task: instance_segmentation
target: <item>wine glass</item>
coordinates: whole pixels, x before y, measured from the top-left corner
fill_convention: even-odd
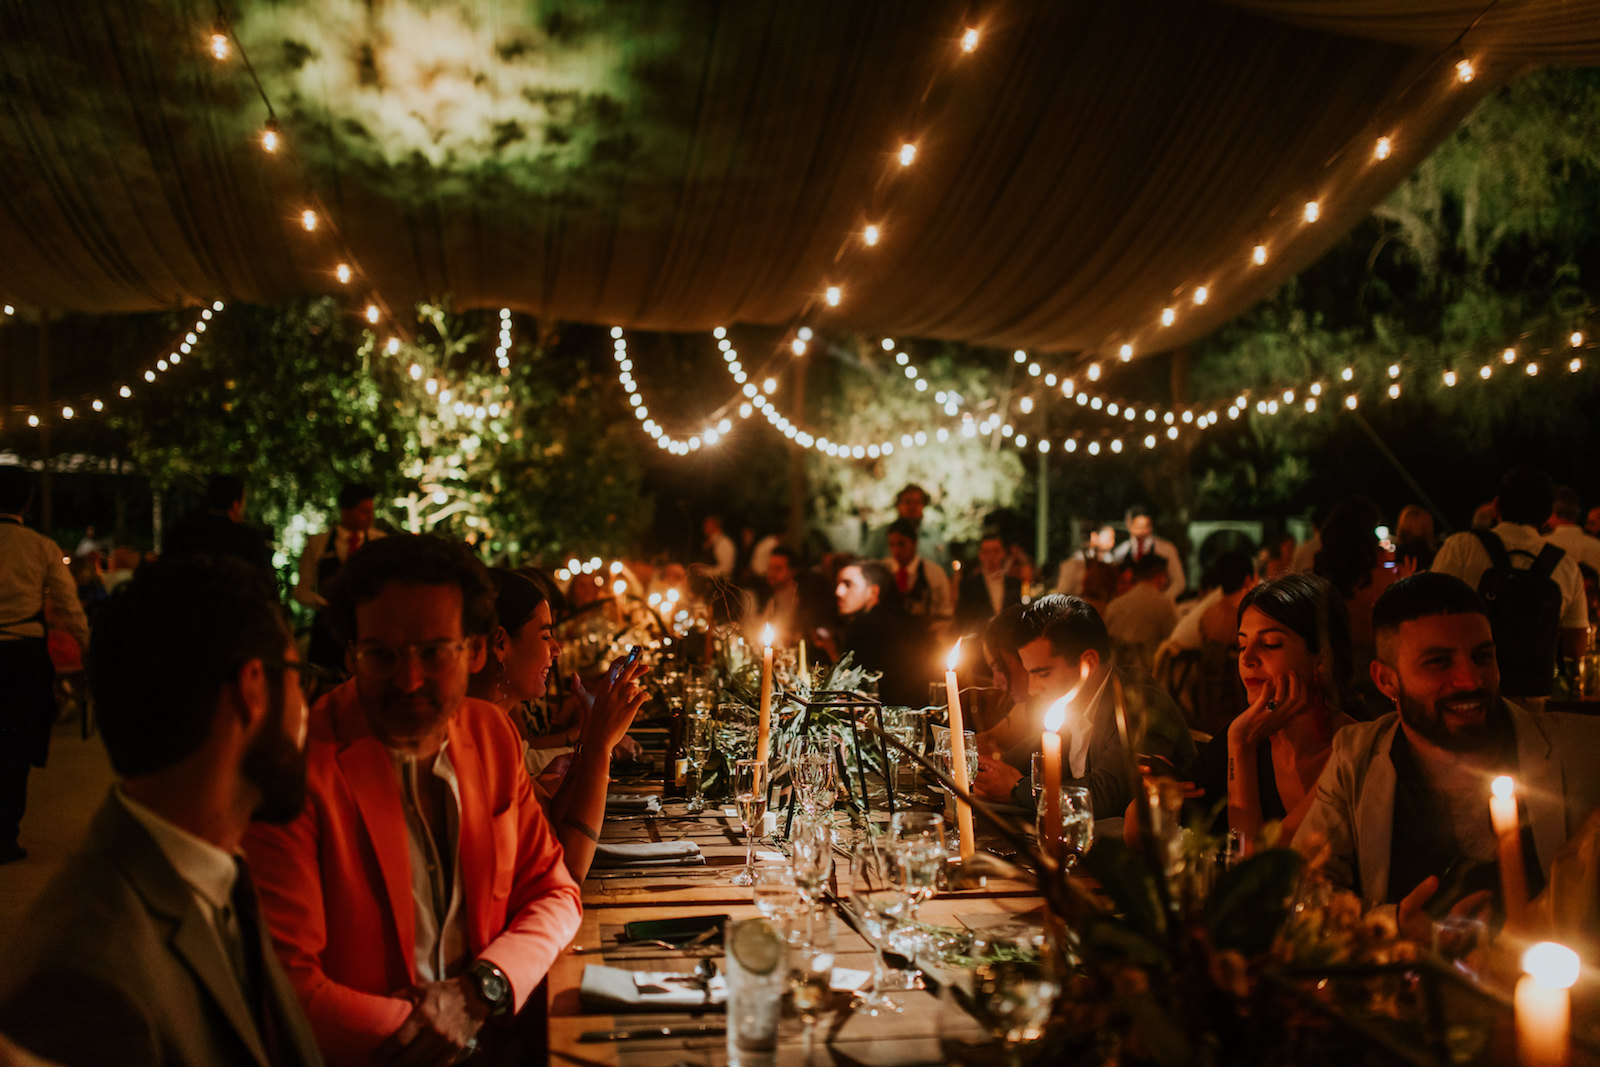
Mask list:
[[[790,844],[794,883],[803,899],[810,905],[815,903],[825,886],[832,867],[832,823],[826,814],[802,813],[794,819],[791,827]]]
[[[685,718],[685,749],[694,772],[694,782],[692,792],[687,803],[687,812],[694,815],[703,812],[706,806],[703,791],[704,771],[714,746],[714,724],[708,714],[696,709]]]
[[[755,753],[758,731],[758,712],[746,705],[734,702],[724,702],[716,705],[715,712],[717,746],[729,760],[749,759]]]
[[[1094,838],[1094,817],[1091,795],[1086,787],[1069,785],[1060,787],[1060,824],[1057,830],[1060,836],[1060,861],[1064,869],[1071,870],[1091,848]],[[1038,817],[1037,826],[1041,844],[1048,836],[1045,796],[1041,792],[1038,801]]]
[[[751,759],[735,760],[733,778],[735,800],[747,843],[746,863],[743,871],[733,877],[732,884],[742,886],[754,885],[753,876],[755,841],[764,821],[767,807],[767,768],[762,761]]]
[[[820,749],[808,749],[795,758],[794,771],[799,803],[804,811],[809,814],[831,811],[837,798],[838,788],[836,765],[833,751],[830,744]]]
[[[999,938],[975,943],[973,953],[984,961],[974,968],[970,1009],[974,1017],[1002,1042],[1008,1064],[1015,1067],[1021,1063],[1021,1046],[1037,1040],[1042,1036],[1062,987],[1054,968],[1030,939]]]
[[[880,719],[884,730],[896,741],[915,751],[919,747],[926,718],[926,710],[900,707],[886,707],[881,710]],[[885,769],[886,787],[892,789],[898,782],[900,772],[909,760],[899,750],[886,746],[888,765]],[[912,762],[914,776],[915,766]]]
[[[915,926],[922,904],[933,896],[948,856],[945,843],[945,822],[941,814],[921,811],[900,811],[892,817],[889,856],[891,877],[908,898],[907,918],[910,928],[902,941],[914,959],[924,940],[917,934]]]
[[[870,990],[858,993],[853,1009],[856,1014],[874,1017],[887,1014],[900,1014],[904,1007],[884,994],[887,989],[903,986],[904,977],[892,975],[884,959],[884,945],[901,920],[909,903],[907,896],[897,887],[880,883],[874,886],[872,849],[861,847],[852,852],[850,903],[860,922],[863,935],[872,945],[875,955],[874,973]]]
[[[835,962],[835,916],[831,910],[808,907],[799,926],[791,932],[790,985],[791,1002],[795,1012],[802,1022],[806,1062],[811,1062],[814,1027],[823,1014],[830,1000],[832,974]]]
[[[950,732],[948,728],[935,726],[934,731],[934,759],[936,764],[950,779],[955,780],[953,756],[950,747]],[[979,754],[975,739],[976,735],[974,731],[964,730],[967,777],[969,788],[977,776],[979,769]],[[959,844],[959,827],[952,832]],[[941,784],[947,794],[951,791]]]

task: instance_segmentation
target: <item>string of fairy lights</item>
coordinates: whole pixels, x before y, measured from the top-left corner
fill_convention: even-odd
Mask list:
[[[299,230],[309,237],[315,235],[333,246],[334,254],[329,276],[343,290],[354,295],[362,320],[371,331],[387,324],[391,335],[383,350],[394,356],[399,350],[400,338],[408,333],[393,315],[355,256],[334,215],[310,185],[307,168],[281,124],[267,92],[225,13],[219,4],[218,21],[203,33],[204,52],[217,64],[227,64],[237,56],[261,100],[266,114],[254,143],[265,158],[284,161],[295,170],[305,191],[303,200],[289,212]],[[54,400],[40,408],[24,404],[14,405],[11,410],[25,417],[28,425],[37,429],[46,417],[69,421],[84,415],[105,413],[114,401],[132,401],[139,382],[152,386],[194,352],[207,328],[226,305],[219,299],[201,309],[191,326],[163,357],[158,358],[127,381],[115,382],[110,396],[87,393],[68,399]],[[7,318],[15,316],[15,306],[6,303],[4,313]]]

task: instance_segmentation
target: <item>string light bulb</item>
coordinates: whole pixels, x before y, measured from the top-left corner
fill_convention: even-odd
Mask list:
[[[268,119],[264,126],[260,138],[261,148],[268,153],[276,153],[281,145],[281,135],[276,119]]]
[[[1475,69],[1470,60],[1462,59],[1456,63],[1455,68],[1457,77],[1460,83],[1464,84],[1469,83],[1475,78]]]
[[[1392,143],[1391,138],[1386,135],[1377,139],[1374,148],[1373,156],[1376,161],[1383,161],[1389,159],[1392,153]]]
[[[971,54],[975,50],[979,43],[980,37],[980,31],[974,27],[967,27],[964,32],[961,39],[960,45],[962,52]]]
[[[1253,249],[1251,258],[1253,263],[1258,266],[1263,265],[1267,262],[1267,247],[1263,244],[1258,244]]]
[[[125,399],[131,398],[132,394],[131,388],[126,385],[124,385],[119,388],[119,396]]]
[[[1134,352],[1132,344],[1124,343],[1119,347],[1119,359],[1125,363],[1130,362]]]
[[[40,421],[37,414],[30,414],[28,417],[28,426],[35,428],[39,427]]]
[[[1204,305],[1207,301],[1209,297],[1208,287],[1203,286],[1195,288],[1192,299],[1195,305]]]
[[[1569,339],[1570,346],[1574,348],[1582,347],[1584,341],[1584,335],[1580,332],[1573,332]],[[12,313],[9,304],[7,307],[7,314]]]
[[[335,273],[338,281],[342,284],[349,284],[353,276],[351,267],[346,263],[339,263],[336,267]]]
[[[1502,357],[1503,362],[1509,365],[1515,362],[1517,358],[1516,349],[1507,347],[1503,352]]]
[[[1314,200],[1306,202],[1303,208],[1303,218],[1306,223],[1316,223],[1320,218],[1320,206],[1319,202]]]
[[[1452,370],[1446,370],[1443,375],[1443,381],[1446,387],[1453,387],[1457,384],[1458,378],[1456,372]]]
[[[64,406],[61,411],[61,416],[63,420],[70,420],[74,417],[75,413],[74,409],[70,406]]]
[[[1160,322],[1163,327],[1169,327],[1174,324],[1176,315],[1175,309],[1171,307],[1167,307],[1162,310],[1160,317]]]
[[[791,349],[796,356],[804,356],[807,350],[807,345],[805,341],[796,338],[791,344]]]
[[[379,320],[379,310],[376,304],[369,303],[366,308],[365,313],[365,317],[370,324],[376,325]]]
[[[308,208],[303,210],[301,214],[301,226],[308,232],[313,232],[317,229],[319,220],[317,214],[314,210]]]
[[[211,33],[209,41],[209,50],[214,59],[221,61],[227,60],[232,52],[229,39],[225,33],[219,31]]]
[[[826,304],[831,307],[837,307],[841,303],[842,297],[842,291],[840,287],[836,285],[826,287],[824,296]]]
[[[870,247],[875,246],[879,243],[880,237],[880,228],[876,225],[868,225],[864,228],[863,235],[863,240],[866,245]]]
[[[914,144],[908,142],[902,144],[898,153],[898,158],[899,162],[902,167],[909,167],[914,161],[918,150]]]
[[[91,407],[96,413],[104,411],[104,405],[102,400],[97,398],[92,401]]]
[[[1529,362],[1525,367],[1526,374],[1531,377],[1536,376],[1539,372],[1539,366],[1537,362]]]

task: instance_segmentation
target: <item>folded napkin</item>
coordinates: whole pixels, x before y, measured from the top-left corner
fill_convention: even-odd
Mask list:
[[[664,841],[660,842],[604,843],[597,844],[593,866],[609,868],[623,867],[703,865],[705,860],[697,843],[690,841]]]
[[[606,807],[607,813],[622,814],[661,814],[661,797],[656,794],[619,794],[607,798]]]
[[[688,972],[635,971],[588,963],[584,969],[579,992],[581,1004],[586,1011],[599,1012],[667,1010],[682,1010],[709,1007],[722,1009],[726,1000],[726,979],[718,974],[709,981],[710,1000],[708,1005],[706,989]]]

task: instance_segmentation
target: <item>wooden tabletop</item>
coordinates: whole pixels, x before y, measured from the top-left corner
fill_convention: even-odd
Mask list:
[[[578,993],[588,964],[633,970],[692,972],[698,958],[707,957],[724,966],[721,945],[685,950],[619,942],[622,924],[635,921],[708,915],[748,918],[758,915],[748,888],[730,884],[745,860],[745,842],[735,813],[713,800],[701,815],[688,816],[683,801],[665,800],[660,815],[607,814],[602,842],[695,841],[706,861],[703,866],[595,869],[582,886],[585,914],[577,936],[549,971],[551,1063],[645,1067],[727,1063],[723,1033],[601,1042],[581,1040],[585,1033],[638,1026],[690,1027],[704,1023],[723,1024],[726,1014],[719,1009],[623,1015],[586,1011]],[[949,1062],[940,1045],[940,1029],[976,1028],[931,992],[915,991],[891,994],[904,1006],[903,1014],[868,1017],[852,1013],[849,993],[835,993],[808,1050],[802,1022],[784,1013],[776,1063],[861,1064],[878,1067]],[[1037,925],[1040,903],[1032,881],[992,879],[983,886],[938,894],[921,908],[921,922],[941,926],[987,926],[1013,922]],[[824,910],[834,928],[835,968],[870,973],[875,962],[872,947],[833,909]],[[841,846],[835,853],[835,888],[842,872],[848,889],[847,818],[841,814]],[[652,786],[622,783],[615,793],[647,793]],[[764,841],[757,848],[770,854],[782,846]]]

